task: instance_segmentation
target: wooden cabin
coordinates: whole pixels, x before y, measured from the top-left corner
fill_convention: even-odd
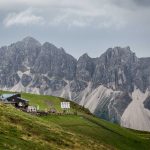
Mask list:
[[[3,94],[1,95],[0,96],[0,102],[2,102],[6,104],[11,104],[18,108],[27,108],[29,104],[29,101],[22,98],[21,99],[21,94]]]

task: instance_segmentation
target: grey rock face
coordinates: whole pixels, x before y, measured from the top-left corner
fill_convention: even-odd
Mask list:
[[[150,95],[149,98],[148,96],[144,102],[144,107],[149,110],[150,110]]]
[[[33,67],[33,73],[46,74],[48,74],[49,77],[53,77],[64,78],[68,80],[72,80],[75,76],[76,68],[76,59],[74,59],[71,55],[64,53],[66,52],[62,49],[59,49],[57,48],[53,45],[47,42],[43,44],[41,48],[41,51],[38,56]]]
[[[8,87],[8,88],[13,86],[17,84],[20,79],[18,75],[16,74],[12,74],[12,76],[8,77],[6,81],[6,87]]]
[[[145,92],[147,88],[150,89],[150,58],[140,58],[138,62],[135,74],[134,82],[137,87],[142,91]]]
[[[36,75],[47,74],[48,77],[64,78],[68,80],[73,80],[75,76],[76,68],[76,59],[74,58],[70,55],[65,53],[66,52],[62,49],[58,49],[53,45],[49,43],[45,43],[42,45],[37,41],[30,37],[28,37],[19,42],[9,45],[11,46],[0,48],[0,53],[1,65],[0,63],[1,86],[7,86],[6,80],[9,78],[18,71],[25,72],[29,70],[30,70],[31,74]],[[27,86],[29,81],[31,80],[31,77],[28,77],[24,75],[23,76],[21,80],[24,86]],[[19,81],[18,78],[20,77],[14,77],[17,78],[14,82]],[[9,83],[9,85],[15,85],[10,83]]]
[[[32,80],[31,76],[24,74],[23,75],[21,81],[22,84],[25,88],[28,84],[29,86],[29,84]]]
[[[95,68],[95,65],[93,59],[91,58],[86,54],[85,54],[83,55],[82,55],[79,59],[77,63],[76,78],[79,80],[83,80],[89,82],[87,81],[91,81]]]
[[[134,90],[133,89],[133,81],[132,83],[134,73],[131,71],[134,71],[134,67],[135,67],[138,60],[134,53],[133,54],[129,48],[130,47],[124,48],[117,47],[113,49],[109,49],[98,59],[95,71],[93,77],[94,86],[97,87],[97,85],[102,84],[106,86],[115,90],[130,91]]]
[[[126,109],[133,100],[131,95],[135,88],[139,89],[144,93],[148,90],[150,90],[150,58],[137,58],[135,54],[131,51],[129,47],[122,48],[120,47],[110,48],[103,54],[97,58],[92,58],[85,54],[83,55],[77,60],[73,57],[65,52],[64,48],[58,48],[52,44],[47,42],[41,45],[38,41],[31,37],[27,37],[21,41],[14,43],[9,46],[5,46],[0,48],[0,88],[4,89],[30,92],[44,94],[49,94],[62,97],[69,98],[84,106],[89,108],[95,114],[100,117],[111,121],[120,123],[121,117]],[[144,100],[144,107],[150,111],[149,103],[149,97]]]

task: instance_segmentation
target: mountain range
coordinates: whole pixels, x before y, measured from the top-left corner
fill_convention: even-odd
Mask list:
[[[150,58],[138,58],[135,53],[131,51],[130,47],[121,48],[121,47],[110,48],[104,53],[100,57],[94,58],[89,57],[88,54],[83,54],[78,60],[66,53],[63,48],[59,48],[48,42],[42,44],[32,37],[27,37],[22,40],[7,46],[0,47],[0,90],[7,90],[19,92],[26,92],[40,94],[57,96],[69,99],[89,109],[92,113],[101,118],[120,124],[125,127],[139,130],[150,131]]]

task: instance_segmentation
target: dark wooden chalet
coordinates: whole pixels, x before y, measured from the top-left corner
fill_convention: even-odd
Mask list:
[[[0,101],[6,104],[11,104],[16,106],[14,107],[23,108],[27,108],[29,104],[29,101],[21,98],[21,94],[3,94],[1,95],[0,96]]]

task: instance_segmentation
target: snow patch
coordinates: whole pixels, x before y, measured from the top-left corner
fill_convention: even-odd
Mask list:
[[[18,76],[21,78],[22,78],[23,74],[23,72],[19,71],[17,71]]]
[[[30,69],[24,72],[20,71],[17,71],[17,73],[20,78],[21,79],[23,75],[23,74],[30,75],[31,75],[30,70]]]

